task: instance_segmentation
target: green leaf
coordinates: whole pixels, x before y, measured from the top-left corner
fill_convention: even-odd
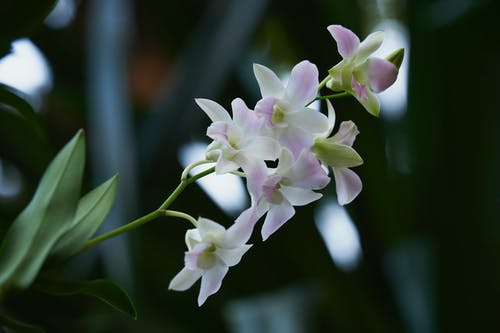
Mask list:
[[[7,316],[0,314],[0,326],[4,327],[5,328],[7,332],[26,333],[43,333],[45,332],[42,328],[23,322],[20,321]]]
[[[116,175],[81,198],[78,204],[77,212],[71,226],[66,232],[57,242],[52,251],[53,254],[66,256],[70,255],[82,247],[87,240],[92,237],[102,223],[112,207],[116,193],[118,182],[118,175]]]
[[[9,288],[9,287],[26,288],[34,279],[38,273],[50,250],[72,222],[77,207],[85,159],[85,147],[83,131],[79,131],[70,142],[66,144],[50,164],[45,172],[31,201],[15,220],[7,232],[0,248],[0,287]]]
[[[38,281],[33,285],[33,289],[49,294],[59,296],[66,296],[82,294],[95,297],[108,304],[118,310],[128,315],[134,319],[137,319],[137,315],[135,307],[127,293],[111,281],[102,279],[87,281],[82,282],[78,281]]]
[[[335,167],[353,167],[361,165],[363,161],[361,157],[352,147],[334,142],[328,139],[316,139],[316,140],[311,150],[321,161],[330,166]]]

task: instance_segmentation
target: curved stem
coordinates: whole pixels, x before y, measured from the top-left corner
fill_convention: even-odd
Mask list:
[[[161,216],[172,216],[184,218],[188,220],[196,226],[196,220],[187,214],[179,212],[166,210],[166,208],[170,206],[180,194],[188,185],[201,178],[215,171],[215,167],[212,167],[189,178],[182,180],[175,190],[170,195],[160,206],[159,208],[129,223],[95,237],[89,240],[76,252],[72,255],[76,255],[106,240],[136,228],[144,224]]]
[[[329,74],[328,76],[323,79],[319,84],[317,89],[318,93],[326,84],[331,77],[330,76]]]
[[[197,220],[193,217],[190,215],[179,211],[169,210],[161,210],[164,216],[169,216],[176,217],[184,219],[188,221],[196,227],[197,227]]]
[[[213,163],[213,161],[205,160],[202,160],[192,163],[186,167],[183,171],[181,175],[181,181],[185,180],[188,178],[189,174],[190,171],[197,166],[209,163]]]

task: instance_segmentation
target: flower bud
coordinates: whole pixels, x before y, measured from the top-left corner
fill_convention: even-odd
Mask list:
[[[391,53],[390,55],[386,57],[386,61],[387,60],[396,66],[397,69],[399,69],[401,65],[404,58],[404,49],[402,48],[400,48]]]

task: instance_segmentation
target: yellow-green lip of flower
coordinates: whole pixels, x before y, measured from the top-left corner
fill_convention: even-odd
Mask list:
[[[352,147],[332,141],[331,138],[326,139],[324,138],[317,138],[311,150],[322,162],[330,166],[340,168],[348,168],[358,166],[364,163],[361,157]]]

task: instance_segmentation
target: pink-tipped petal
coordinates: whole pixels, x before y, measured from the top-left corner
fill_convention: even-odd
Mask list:
[[[349,203],[356,198],[357,195],[361,192],[362,188],[362,184],[361,180],[357,174],[351,170],[347,168],[333,168],[334,175],[336,184],[336,189],[338,201],[340,205],[344,205]]]
[[[225,240],[227,246],[231,247],[235,247],[246,243],[250,239],[253,229],[255,225],[262,215],[259,211],[256,206],[251,206],[240,214],[231,227],[227,229]]]
[[[198,269],[194,270],[184,267],[171,281],[168,287],[168,289],[180,291],[184,291],[190,288],[202,275],[202,270]]]
[[[356,57],[356,62],[362,62],[367,59],[367,57],[377,50],[381,45],[383,41],[384,35],[383,31],[378,31],[370,34],[360,43],[358,51]]]
[[[393,84],[397,78],[398,70],[396,66],[390,62],[384,59],[378,58],[370,58],[368,61],[368,74],[371,90],[377,93],[382,92]]]
[[[324,187],[329,183],[330,179],[321,166],[315,155],[307,150],[303,150],[293,165],[285,175],[286,179],[285,185],[286,185],[308,189],[320,189]]]
[[[272,70],[262,65],[254,64],[253,66],[254,74],[257,80],[261,93],[262,97],[274,96],[275,97],[280,98],[284,91],[284,87],[281,81]]]
[[[302,107],[313,100],[316,96],[319,83],[318,78],[318,71],[317,66],[306,60],[304,60],[293,67],[286,89],[286,95],[294,106]]]
[[[207,136],[214,140],[220,141],[221,142],[228,146],[230,145],[229,141],[228,140],[228,134],[229,128],[230,126],[228,122],[218,121],[217,122],[213,122],[207,129],[207,133],[206,131]]]
[[[345,59],[350,57],[352,55],[357,51],[360,44],[359,38],[350,30],[340,25],[331,25],[327,27],[327,29],[335,40],[336,41],[339,54]]]
[[[222,281],[224,277],[228,271],[228,267],[224,265],[216,264],[212,269],[205,271],[202,277],[200,290],[198,298],[198,305],[201,306],[206,300],[209,296],[215,293],[220,289]]]
[[[283,202],[282,204],[278,205],[272,205],[270,209],[267,214],[266,218],[262,227],[261,234],[264,241],[272,234],[278,229],[286,222],[295,214],[295,210],[291,204],[287,202]]]
[[[194,100],[198,105],[207,115],[213,122],[220,121],[231,121],[231,118],[228,112],[219,104],[211,100],[202,98],[198,98]]]

